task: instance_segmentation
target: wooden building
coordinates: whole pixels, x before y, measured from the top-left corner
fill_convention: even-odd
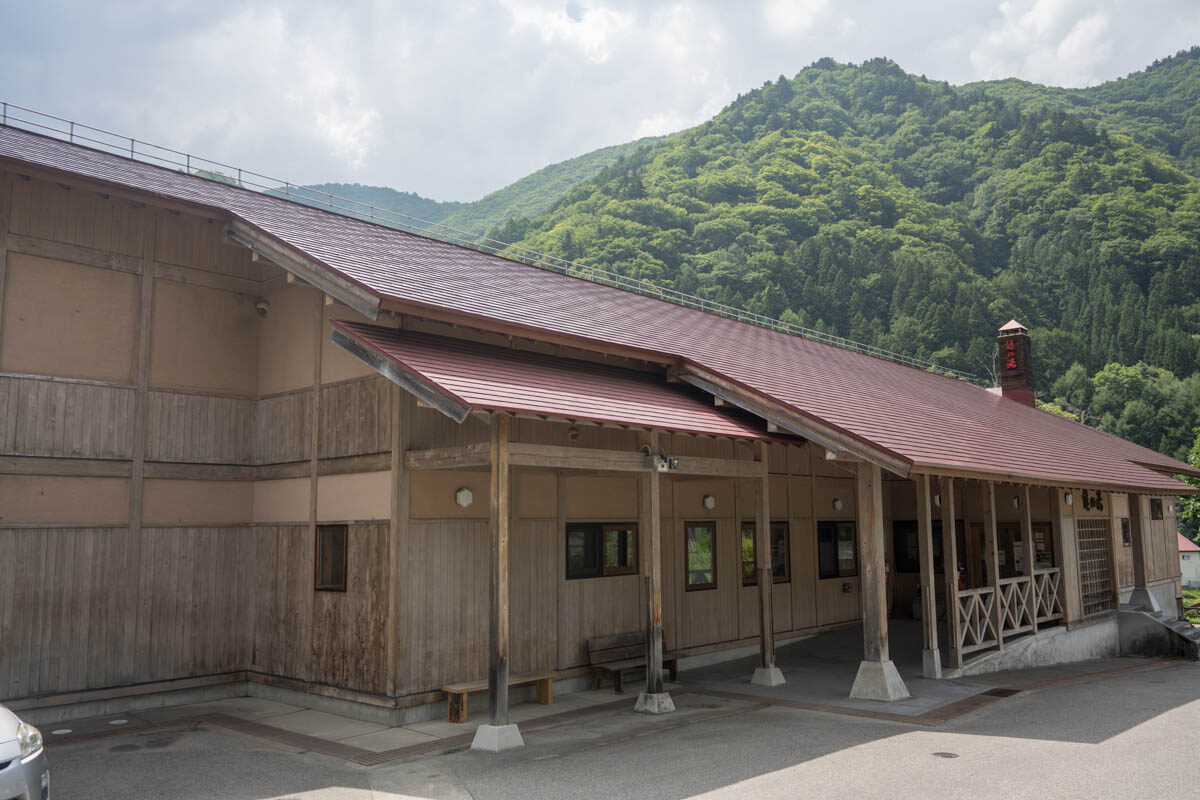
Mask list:
[[[375,718],[397,721],[428,713],[446,684],[489,678],[493,727],[507,723],[507,675],[544,673],[564,682],[587,674],[588,639],[644,630],[651,667],[642,705],[669,711],[660,659],[758,646],[760,683],[777,683],[775,643],[840,626],[863,625],[865,653],[854,693],[887,701],[906,694],[889,657],[887,616],[923,616],[927,675],[968,668],[1005,647],[1032,666],[1043,656],[1028,641],[1106,626],[1115,642],[1119,603],[1175,609],[1179,592],[1173,496],[1192,491],[1169,475],[1197,471],[1146,449],[1029,407],[1028,336],[1018,325],[1001,331],[1009,369],[1001,394],[929,372],[27,132],[0,126],[0,699],[18,708],[80,708],[204,691],[302,693],[313,702],[352,702]],[[932,622],[948,606],[945,630]]]

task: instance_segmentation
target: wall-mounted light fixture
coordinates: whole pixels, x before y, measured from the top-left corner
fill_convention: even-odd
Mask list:
[[[1065,504],[1069,506],[1073,505],[1073,497],[1072,493],[1068,491],[1064,493],[1064,500]]]
[[[716,507],[716,499],[714,496],[706,494],[703,498],[702,501],[704,508],[710,511]]]
[[[839,498],[835,498],[832,503],[834,510],[839,511],[843,510],[844,505],[843,501]]]
[[[468,487],[462,487],[457,490],[455,494],[455,501],[458,506],[462,508],[467,508],[473,503],[473,492]]]
[[[934,494],[933,501],[935,507],[941,508],[942,504],[942,499],[940,493]]]
[[[1014,495],[1012,499],[1012,503],[1014,508],[1019,510],[1021,507],[1021,499],[1019,495]]]

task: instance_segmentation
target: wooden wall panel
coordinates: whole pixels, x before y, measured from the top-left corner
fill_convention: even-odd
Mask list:
[[[792,603],[791,623],[794,630],[804,629],[817,625],[817,605],[816,595],[817,573],[815,527],[812,518],[794,516],[791,521],[792,569],[791,599]]]
[[[717,534],[717,588],[682,592],[678,647],[683,648],[732,641],[738,638],[738,593],[740,589],[740,540],[732,519],[716,519]],[[679,536],[679,546],[676,565],[670,568],[678,570],[680,586],[684,586],[684,568],[683,526],[690,520],[703,520],[699,517],[687,517],[682,519]],[[680,499],[677,492],[676,503]]]
[[[258,339],[262,320],[255,309],[255,298],[243,294],[158,279],[154,284],[149,373],[150,386],[157,388],[183,388],[249,396],[256,395],[258,381]]]
[[[5,377],[0,377],[0,453],[7,455],[126,459],[131,456],[130,417],[136,397],[133,389],[92,384]]]
[[[485,678],[488,622],[488,567],[489,563],[488,526],[487,521],[412,521],[407,537],[402,540],[400,563],[407,565],[407,574],[401,581],[400,606],[406,620],[399,651],[404,694],[430,690],[452,682]]]
[[[512,674],[550,671],[557,667],[558,657],[556,642],[558,619],[557,586],[563,567],[558,557],[557,522],[552,519],[518,520],[514,526],[511,546],[510,651]]]
[[[320,407],[319,458],[329,458],[383,452],[389,449],[391,441],[390,422],[391,382],[380,376],[323,386]]]
[[[148,394],[149,404],[145,456],[146,460],[222,464],[250,464],[254,462],[255,438],[254,434],[255,402],[248,399],[152,391]]]
[[[558,607],[558,668],[563,669],[587,664],[586,641],[589,638],[645,629],[645,609],[642,593],[643,576],[639,574],[585,579],[566,580],[564,566],[555,570],[559,573]]]
[[[461,423],[457,423],[443,414],[430,408],[414,407],[412,414],[410,448],[415,450],[438,447],[452,447],[489,441],[488,423],[474,416],[469,417]],[[519,431],[523,420],[517,420],[514,428]]]
[[[145,528],[136,542],[125,528],[0,529],[0,603],[0,682],[0,698],[14,698],[232,671],[245,668],[250,616],[244,612],[248,585],[241,565],[250,563],[252,539],[240,528]],[[132,576],[127,565],[140,549],[142,574]]]
[[[312,593],[312,674],[319,681],[341,687],[381,693],[387,689],[385,628],[386,619],[388,568],[388,524],[383,524],[349,525],[347,592],[314,592],[310,581],[307,590]],[[312,563],[305,572],[311,579]]]
[[[225,243],[222,236],[223,219],[204,219],[193,215],[163,214],[158,224],[155,251],[157,260],[164,263],[188,267],[254,281],[261,281],[264,264],[260,262],[253,262],[249,249]]]
[[[5,312],[0,330],[0,369],[10,372],[122,382],[132,379],[132,353],[137,334],[139,280],[138,275],[14,253],[7,257],[4,291]]]
[[[311,455],[312,427],[312,392],[307,389],[297,392],[259,399],[255,405],[255,461],[260,464],[274,464],[308,460]]]
[[[13,203],[10,229],[12,233],[133,256],[141,256],[142,242],[152,212],[146,207],[120,199],[110,199],[86,189],[65,189],[57,183],[38,180],[31,181],[15,180],[13,184]]]
[[[249,668],[256,671],[304,679],[309,674],[311,654],[305,645],[309,640],[304,634],[310,631],[313,587],[313,539],[310,526],[304,525],[258,526],[253,541],[253,592],[249,592],[250,614],[253,619],[253,635],[248,656]]]

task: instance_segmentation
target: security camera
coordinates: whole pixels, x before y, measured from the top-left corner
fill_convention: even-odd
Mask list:
[[[258,315],[263,318],[267,317],[270,307],[269,301],[265,299],[259,299],[255,305],[255,309]]]

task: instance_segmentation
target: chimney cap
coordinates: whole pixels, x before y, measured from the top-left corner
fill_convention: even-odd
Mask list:
[[[1028,329],[1014,319],[1012,319],[998,330],[1002,334],[1009,334],[1028,333]]]

